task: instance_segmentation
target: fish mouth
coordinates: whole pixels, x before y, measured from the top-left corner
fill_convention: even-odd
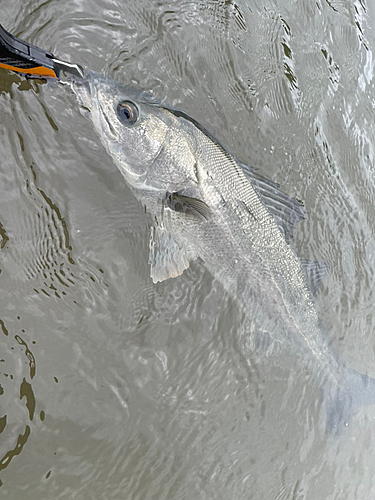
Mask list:
[[[102,106],[98,99],[96,97],[96,101],[98,106],[100,117],[101,122],[104,127],[107,126],[108,131],[110,136],[111,134],[113,138],[114,141],[117,137],[117,135],[112,125],[111,124],[109,119],[104,111]]]
[[[84,108],[91,111],[93,102],[92,101],[92,95],[90,81],[86,78],[82,79],[73,80],[70,85],[73,91],[77,97],[79,102],[82,106]]]
[[[81,106],[88,111],[93,112],[95,108],[97,109],[100,121],[103,128],[107,131],[107,135],[113,139],[111,140],[116,140],[117,135],[108,117],[105,112],[101,103],[98,97],[95,85],[92,84],[92,75],[89,73],[87,78],[77,79],[71,83],[71,87],[73,91],[76,95]]]
[[[98,101],[97,94],[97,89],[100,84],[107,84],[110,79],[100,74],[90,70],[85,77],[79,78],[74,78],[70,83],[71,88],[78,98],[81,105],[91,111],[94,105],[94,101]]]

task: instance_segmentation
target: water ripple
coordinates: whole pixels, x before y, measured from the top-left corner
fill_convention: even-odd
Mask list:
[[[6,413],[0,417],[0,433],[2,437],[0,449],[0,471],[4,470],[22,451],[28,440],[33,429],[36,406],[36,402],[32,384],[36,371],[36,363],[35,358],[24,338],[25,330],[22,330],[22,336],[18,334],[12,335],[6,321],[0,319],[0,324],[3,336],[0,341],[2,354],[0,361],[0,393],[2,408]]]
[[[58,297],[66,294],[66,289],[74,284],[74,275],[72,269],[75,263],[72,256],[72,252],[67,225],[58,207],[43,190],[37,187],[37,178],[34,165],[30,165],[30,177],[26,179],[21,194],[24,203],[27,210],[21,213],[23,217],[17,220],[18,227],[14,227],[10,233],[9,253],[22,269],[27,279],[32,280],[40,276],[43,283],[39,291],[49,296],[53,294]]]
[[[149,221],[106,154],[68,89],[38,84],[2,73],[0,83],[1,112],[0,135],[3,153],[0,163],[0,296],[1,302],[0,421],[3,491],[21,498],[27,488],[36,497],[70,498],[239,498],[368,498],[375,487],[371,452],[373,409],[359,411],[342,437],[331,441],[323,434],[324,412],[319,404],[319,387],[282,339],[264,339],[199,261],[193,263],[181,277],[155,285],[150,281],[148,261]],[[310,217],[298,226],[293,242],[303,257],[328,261],[331,269],[316,300],[320,315],[336,352],[351,367],[373,372],[373,332],[375,325],[373,286],[375,259],[373,222],[375,215],[373,111],[374,107],[373,8],[370,3],[327,0],[290,2],[269,0],[161,1],[84,0],[17,2],[3,4],[4,26],[62,57],[150,91],[161,99],[185,110],[217,136],[234,154],[280,183],[284,190],[304,201]],[[18,328],[17,310],[25,314],[31,331]]]

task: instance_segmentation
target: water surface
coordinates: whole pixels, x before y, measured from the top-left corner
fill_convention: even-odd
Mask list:
[[[198,261],[176,279],[153,285],[148,268],[149,219],[126,186],[67,87],[36,83],[2,70],[0,82],[0,493],[7,499],[221,499],[368,500],[375,492],[374,453],[375,407],[361,408],[338,438],[324,434],[324,411],[319,404],[319,388],[303,362],[279,341],[254,346],[251,329],[236,304]],[[303,201],[310,216],[298,226],[293,243],[301,257],[329,261],[330,270],[317,299],[319,314],[335,351],[348,366],[375,377],[374,326],[375,213],[374,162],[374,4],[366,1],[165,1],[75,0],[23,1],[1,2],[1,22],[10,32],[63,58],[138,86],[191,114],[243,162],[260,168],[263,174],[280,183],[285,192]]]

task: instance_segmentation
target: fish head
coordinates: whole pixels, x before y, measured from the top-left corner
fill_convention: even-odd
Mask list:
[[[89,71],[87,78],[75,81],[72,85],[83,107],[89,110],[96,130],[102,142],[128,183],[133,187],[141,189],[174,191],[176,187],[189,184],[189,180],[196,180],[194,173],[195,158],[191,148],[188,144],[188,135],[180,134],[178,119],[169,111],[144,92],[127,85],[122,85],[108,77]]]

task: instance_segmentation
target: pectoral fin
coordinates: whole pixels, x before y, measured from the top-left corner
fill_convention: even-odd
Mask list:
[[[211,213],[210,209],[206,203],[198,199],[182,195],[178,193],[171,193],[167,192],[165,200],[165,206],[176,212],[182,213],[189,217],[193,217],[200,221],[208,221],[211,217]]]
[[[176,242],[172,234],[163,228],[157,226],[152,229],[150,244],[150,248],[149,263],[151,267],[150,273],[154,283],[165,280],[169,278],[176,277],[182,274],[184,270],[188,268],[190,261],[197,258],[193,251],[186,247],[181,248]]]

